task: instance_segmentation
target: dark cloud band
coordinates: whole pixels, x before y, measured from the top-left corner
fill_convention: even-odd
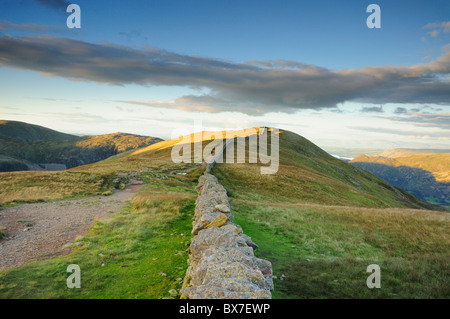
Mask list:
[[[0,41],[0,66],[32,70],[53,76],[60,76],[71,80],[92,81],[114,85],[123,85],[128,84],[182,86],[209,88],[211,93],[199,97],[193,96],[181,97],[166,105],[168,107],[184,106],[187,110],[201,110],[209,112],[238,111],[249,114],[277,111],[291,112],[303,108],[316,109],[330,107],[348,101],[357,101],[375,103],[423,103],[450,104],[450,84],[448,77],[450,70],[450,49],[438,59],[425,64],[420,64],[408,67],[400,66],[369,67],[336,71],[312,65],[282,60],[250,61],[246,63],[234,63],[213,59],[184,55],[152,48],[138,50],[123,46],[108,44],[94,44],[61,37],[45,36],[29,36],[21,37],[1,36]]]

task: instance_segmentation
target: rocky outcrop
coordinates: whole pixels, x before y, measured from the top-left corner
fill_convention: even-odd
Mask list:
[[[216,177],[209,173],[211,166],[208,164],[207,171],[199,179],[197,187],[198,196],[193,221],[193,237],[189,250],[190,256],[188,262],[188,267],[181,292],[182,297],[192,299],[205,299],[209,298],[216,299],[271,299],[271,290],[273,290],[272,269],[272,262],[254,257],[254,250],[258,248],[249,236],[245,235],[241,227],[233,223],[233,218],[225,189],[218,181]]]

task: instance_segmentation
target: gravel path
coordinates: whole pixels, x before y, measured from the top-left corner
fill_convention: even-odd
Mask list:
[[[124,190],[115,192],[112,196],[91,196],[80,199],[40,203],[26,204],[0,210],[0,224],[4,229],[5,237],[0,240],[0,271],[22,265],[28,261],[38,259],[38,260],[47,259],[55,256],[69,253],[71,249],[63,249],[63,246],[73,241],[76,237],[84,234],[92,225],[95,219],[104,218],[112,213],[120,210],[124,202],[134,196],[143,185],[133,180]]]

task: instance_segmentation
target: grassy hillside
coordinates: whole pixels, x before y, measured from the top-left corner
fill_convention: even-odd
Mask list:
[[[378,156],[372,156],[360,155],[352,160],[351,163],[372,173],[393,185],[405,190],[418,197],[431,203],[442,205],[450,205],[450,153],[445,153],[441,154],[418,154],[389,158]]]
[[[212,170],[228,192],[235,221],[261,247],[255,254],[272,262],[275,276],[273,298],[449,298],[450,285],[448,263],[450,259],[449,215],[445,212],[426,210],[437,207],[424,202],[388,184],[370,173],[334,158],[307,140],[291,132],[283,131],[280,135],[280,165],[278,173],[273,175],[260,175],[259,164],[217,164]],[[0,297],[5,298],[159,298],[167,296],[170,289],[178,289],[180,285],[176,279],[185,275],[187,255],[176,253],[185,249],[185,242],[189,237],[181,239],[179,233],[190,233],[196,181],[203,168],[199,163],[172,163],[171,148],[180,140],[176,139],[154,144],[140,150],[123,153],[97,163],[81,166],[62,172],[21,172],[1,173],[0,199],[28,194],[30,200],[58,198],[80,194],[103,191],[111,186],[109,182],[119,172],[136,172],[147,185],[129,204],[123,211],[112,216],[110,220],[96,222],[89,233],[77,240],[84,242],[83,246],[75,248],[71,254],[46,261],[33,262],[22,267],[0,273]],[[85,286],[80,290],[68,290],[65,285],[67,264],[81,264]],[[366,267],[374,263],[380,264],[382,289],[368,289]],[[210,140],[201,140],[204,147]],[[161,277],[160,272],[166,273],[168,277]],[[176,175],[182,171],[187,175]]]
[[[0,207],[22,202],[31,202],[47,200],[54,200],[71,197],[106,193],[115,187],[112,182],[119,172],[132,172],[145,173],[164,178],[177,172],[188,171],[187,177],[196,180],[201,171],[201,165],[192,163],[173,163],[171,157],[171,148],[177,141],[172,140],[159,142],[145,148],[145,152],[135,154],[133,150],[122,153],[99,162],[72,168],[68,170],[55,172],[51,171],[0,172]]]
[[[233,197],[254,201],[271,199],[276,202],[310,203],[368,207],[395,207],[436,209],[436,207],[390,185],[366,171],[334,158],[307,140],[296,134],[284,130],[280,135],[280,165],[277,175],[260,175],[259,164],[218,164],[215,172]],[[108,182],[119,172],[162,172],[166,174],[174,174],[178,172],[198,172],[201,166],[197,163],[173,163],[171,156],[171,149],[180,139],[174,139],[153,144],[135,151],[129,151],[96,163],[80,166],[61,172],[19,172],[1,173],[0,205],[22,200],[33,201],[54,199],[83,194],[93,194],[105,192],[107,188],[113,186]],[[203,147],[210,143],[210,140],[202,140]]]
[[[307,140],[293,133],[285,131],[280,134],[280,169],[276,175],[261,175],[255,164],[219,164],[214,167],[213,172],[228,191],[235,220],[260,247],[255,255],[272,261],[275,276],[273,298],[449,298],[450,274],[447,266],[450,259],[449,215],[445,212],[426,210],[419,207],[436,208],[390,185],[369,173],[329,156]],[[381,267],[382,289],[372,289],[366,287],[367,265],[376,263]]]
[[[237,198],[255,201],[265,201],[269,199],[278,202],[292,202],[341,205],[352,205],[364,207],[378,207],[433,208],[433,206],[412,196],[406,192],[392,186],[381,179],[366,171],[337,159],[327,153],[309,141],[294,133],[284,130],[280,135],[280,166],[277,174],[271,175],[260,175],[258,166],[253,164],[220,164],[216,166],[215,172],[225,187]]]
[[[418,154],[392,157],[388,158],[380,156],[367,156],[362,154],[353,159],[351,162],[377,163],[395,167],[404,166],[426,170],[432,174],[438,182],[450,182],[450,153],[435,154],[425,153]]]
[[[6,123],[0,126],[0,155],[2,155],[0,162],[0,171],[31,170],[43,170],[45,163],[62,164],[69,168],[99,161],[122,152],[147,146],[160,141],[160,138],[135,135],[136,134],[116,133],[102,135],[77,137],[47,129],[42,127],[20,122],[10,122],[2,121]]]
[[[77,136],[72,135],[63,133],[40,126],[21,122],[17,121],[10,121],[0,120],[0,136],[2,136],[17,139],[26,142],[40,141],[47,140],[63,140],[77,138]]]

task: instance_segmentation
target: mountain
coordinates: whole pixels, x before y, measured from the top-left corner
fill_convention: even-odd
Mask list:
[[[424,154],[433,154],[450,153],[450,149],[421,149],[401,148],[392,148],[394,149],[389,149],[384,151],[379,154],[375,154],[382,157],[387,157],[392,158],[401,157],[409,155]],[[368,155],[372,155],[362,152],[360,152]]]
[[[102,135],[80,137],[59,132],[35,125],[20,122],[10,121],[0,121],[0,171],[31,170],[60,170],[91,163],[99,161],[122,152],[150,145],[162,140],[160,138],[150,137],[124,133],[117,133]]]
[[[381,178],[391,184],[407,191],[422,199],[435,204],[446,205],[450,205],[450,153],[435,154],[425,153],[421,153],[422,150],[387,150],[386,154],[396,157],[367,156],[362,154],[353,159],[350,163],[366,170]],[[398,156],[406,153],[414,155]]]
[[[13,138],[21,141],[28,142],[40,141],[51,140],[60,140],[75,139],[78,137],[76,136],[59,132],[51,129],[36,125],[17,121],[12,121],[0,120],[0,136],[9,138]]]
[[[213,169],[226,188],[234,196],[243,200],[283,202],[283,203],[296,202],[330,205],[341,205],[369,207],[399,207],[432,208],[433,206],[421,200],[398,188],[394,187],[383,180],[366,171],[347,163],[332,156],[308,140],[292,132],[281,130],[279,136],[279,144],[280,162],[278,172],[272,175],[261,175],[257,165],[247,163],[230,165],[226,164],[219,164]]]

